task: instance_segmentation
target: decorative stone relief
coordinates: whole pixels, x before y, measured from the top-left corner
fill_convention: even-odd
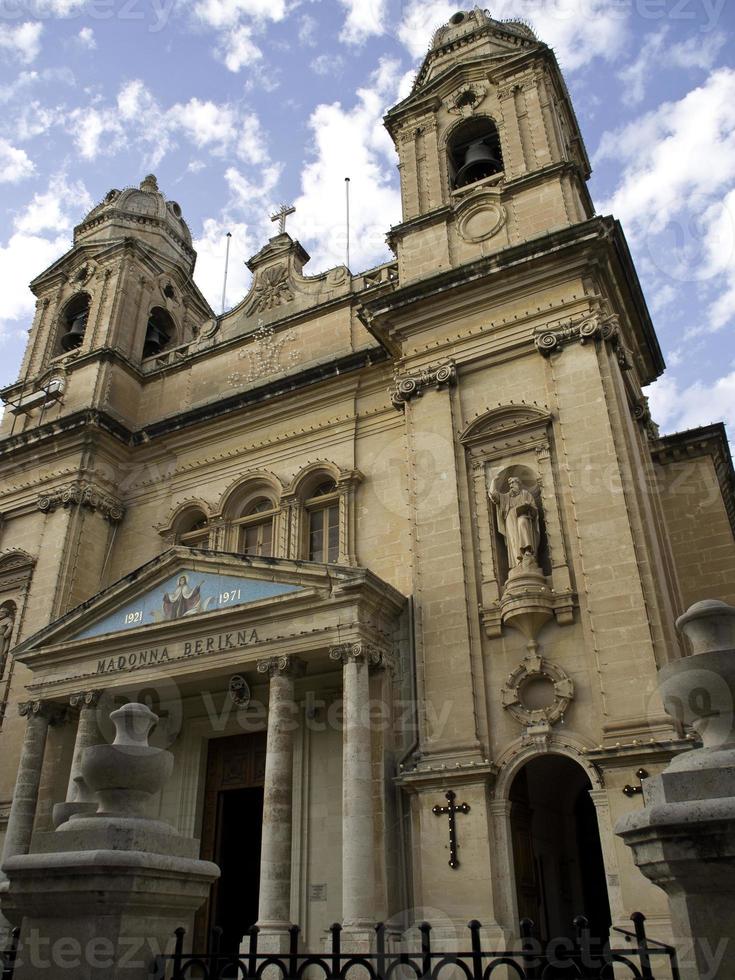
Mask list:
[[[523,726],[553,725],[561,720],[574,696],[574,683],[561,667],[538,655],[530,655],[525,658],[508,677],[501,691],[503,707]],[[532,702],[530,696],[530,685],[537,681],[547,682],[549,689],[547,703]]]
[[[273,657],[258,661],[257,666],[257,671],[272,677],[282,674],[291,674],[294,676],[301,676],[305,670],[305,665],[303,661],[295,657],[287,656]]]
[[[254,288],[252,299],[247,310],[248,315],[269,310],[290,302],[295,298],[291,285],[288,267],[284,263],[265,268],[259,275]]]
[[[286,347],[296,339],[292,330],[277,334],[273,325],[265,325],[261,322],[255,332],[251,343],[246,349],[239,351],[238,358],[249,360],[249,369],[244,372],[235,372],[227,378],[230,385],[234,386],[274,375],[285,370],[298,359],[298,350],[285,351]]]
[[[355,661],[365,660],[368,665],[375,666],[383,664],[386,658],[383,652],[376,646],[363,642],[337,644],[329,649],[329,658],[334,661],[344,663],[350,660]]]
[[[509,570],[519,566],[530,567],[537,567],[540,542],[539,504],[533,492],[524,486],[520,478],[512,475],[508,479],[508,492],[499,491],[494,480],[488,495],[496,507],[498,527],[505,542]]]
[[[84,507],[98,512],[106,519],[112,523],[117,523],[123,519],[125,512],[123,504],[118,500],[100,490],[92,484],[81,481],[76,481],[66,486],[60,487],[39,496],[37,504],[40,510],[45,513],[52,512],[60,506],[67,508],[73,506]]]
[[[472,243],[478,243],[491,238],[501,230],[506,222],[507,216],[506,209],[496,200],[495,195],[482,193],[471,196],[467,199],[456,209],[458,234],[466,241]]]
[[[594,340],[606,340],[613,341],[617,347],[619,332],[619,318],[613,314],[605,316],[600,313],[594,313],[576,322],[556,328],[541,331],[534,336],[534,343],[538,351],[546,356],[560,350],[565,346],[574,342],[578,342],[583,345]]]
[[[456,368],[454,362],[449,361],[437,365],[419,369],[409,374],[400,377],[396,372],[393,386],[388,390],[394,407],[401,409],[412,398],[421,396],[424,390],[432,387],[438,390],[444,386],[451,385],[456,379]]]
[[[444,106],[451,114],[467,117],[472,116],[484,99],[488,89],[487,83],[479,82],[464,84],[443,101]]]

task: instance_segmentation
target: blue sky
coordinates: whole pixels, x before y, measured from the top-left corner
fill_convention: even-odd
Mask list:
[[[387,260],[384,232],[400,219],[396,157],[380,121],[386,108],[405,95],[432,34],[457,8],[437,0],[0,0],[0,385],[15,380],[34,304],[26,283],[69,247],[73,225],[111,188],[135,184],[153,170],[163,191],[182,205],[200,255],[195,278],[212,305],[219,310],[226,231],[233,232],[228,306],[244,295],[249,278],[243,262],[275,232],[268,215],[283,199],[297,206],[288,228],[313,255],[307,273],[344,261],[344,176],[352,177],[353,272]],[[495,18],[522,17],[554,48],[567,80],[594,169],[591,191],[599,213],[614,213],[624,224],[669,368],[650,393],[655,416],[666,432],[725,418],[735,431],[735,0],[498,0],[490,10]]]

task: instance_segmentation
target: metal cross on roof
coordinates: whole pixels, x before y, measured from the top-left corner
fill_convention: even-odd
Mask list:
[[[286,221],[287,217],[295,212],[295,207],[282,203],[278,210],[271,215],[271,219],[273,222],[278,221],[280,222],[279,233],[284,233],[286,229]]]

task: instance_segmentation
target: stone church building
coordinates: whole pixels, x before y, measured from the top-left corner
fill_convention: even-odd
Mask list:
[[[5,859],[30,850],[34,832],[51,828],[55,804],[86,798],[78,760],[84,747],[110,737],[109,711],[130,699],[147,702],[161,718],[154,739],[175,754],[174,774],[158,800],[159,816],[195,838],[223,872],[194,925],[198,944],[218,924],[230,950],[256,920],[267,934],[299,922],[305,946],[317,948],[334,920],[356,944],[377,921],[429,920],[447,936],[476,917],[493,945],[512,941],[526,915],[546,938],[569,933],[572,916],[585,911],[598,935],[640,909],[655,936],[667,936],[666,896],[644,878],[612,828],[619,817],[641,806],[639,770],[654,774],[693,742],[666,715],[655,685],[657,668],[683,654],[673,621],[690,603],[706,597],[735,602],[735,480],[723,425],[661,436],[641,391],[664,371],[663,358],[622,229],[614,217],[596,215],[587,187],[591,168],[569,95],[552,51],[524,23],[496,21],[476,9],[457,13],[437,31],[409,96],[384,118],[396,148],[403,214],[387,235],[394,259],[360,274],[341,266],[310,276],[307,251],[282,228],[248,261],[253,285],[236,308],[217,316],[192,281],[196,256],[182,210],[148,175],[139,186],[112,191],[77,225],[71,250],[31,283],[37,305],[19,381],[1,392],[7,406],[0,431],[0,833]]]

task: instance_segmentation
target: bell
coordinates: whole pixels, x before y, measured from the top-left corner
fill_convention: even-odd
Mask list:
[[[143,351],[143,357],[149,357],[160,353],[168,342],[169,338],[167,334],[152,317],[148,322]]]
[[[88,311],[84,309],[72,317],[69,326],[68,330],[61,340],[61,347],[66,352],[70,351],[80,346],[85,333]]]
[[[463,187],[499,172],[503,169],[501,161],[498,160],[486,139],[478,139],[467,145],[465,152],[464,162],[457,174],[455,184],[457,188]]]

